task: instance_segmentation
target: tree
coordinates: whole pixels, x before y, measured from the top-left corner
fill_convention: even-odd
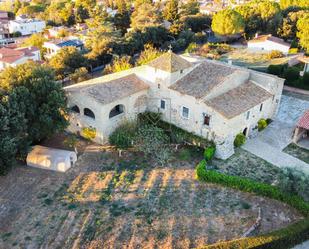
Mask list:
[[[257,5],[261,18],[265,21],[266,21],[273,17],[280,12],[280,7],[278,3],[269,1],[270,0],[264,0],[260,2],[259,1]]]
[[[162,52],[161,52],[155,48],[150,44],[146,44],[144,47],[144,52],[143,50],[141,54],[137,61],[137,64],[138,66],[146,64],[155,59],[164,53]]]
[[[75,21],[78,23],[82,23],[86,20],[85,19],[89,18],[89,14],[87,9],[80,5],[80,6],[77,7],[75,15]]]
[[[160,25],[161,23],[161,17],[160,17],[158,9],[154,6],[150,4],[146,3],[144,3],[134,10],[131,17],[131,26],[133,29],[142,30],[148,27],[155,27]]]
[[[169,141],[168,137],[161,128],[151,125],[144,125],[138,129],[135,139],[136,148],[145,154],[145,156],[155,158],[162,165],[167,162],[170,157],[171,152],[168,146]]]
[[[282,25],[279,26],[277,33],[282,37],[286,39],[295,39],[297,31],[297,27],[296,25],[298,20],[303,17],[306,13],[306,11],[302,10],[298,11],[293,11],[289,12],[285,18],[283,20]]]
[[[62,79],[66,77],[68,75],[72,73],[78,68],[82,67],[86,65],[86,60],[84,56],[74,47],[68,46],[70,47],[64,47],[60,50],[50,59],[49,64],[55,71],[57,76],[57,78]]]
[[[114,59],[110,65],[106,66],[106,68],[104,70],[104,74],[108,74],[122,71],[127,70],[133,67],[133,66],[131,62],[131,58],[128,56],[122,56],[124,57]]]
[[[299,38],[299,42],[302,47],[308,52],[309,50],[309,13],[306,13],[304,16],[297,21],[297,28],[298,32],[297,33],[297,37]]]
[[[181,5],[180,10],[180,16],[184,16],[195,15],[199,13],[200,9],[200,5],[198,1],[196,0],[190,0],[186,3]]]
[[[41,50],[42,50],[44,42],[48,40],[43,36],[45,35],[38,33],[34,33],[36,34],[33,34],[29,37],[24,40],[23,45],[24,46],[34,46],[40,49]]]
[[[172,23],[174,23],[177,19],[178,21],[179,16],[178,11],[179,13],[178,4],[178,0],[168,0],[168,1],[165,6],[163,10],[163,18],[168,21]]]
[[[153,5],[151,4],[153,4],[152,0],[134,0],[134,8],[136,9],[140,7],[142,5],[146,3],[147,4]]]
[[[88,59],[96,61],[101,65],[105,60],[106,55],[112,53],[113,49],[113,44],[118,40],[120,36],[120,32],[116,29],[112,23],[101,19],[94,19],[90,24],[90,20],[87,24],[92,29],[88,33],[88,37],[85,44],[86,48],[90,51],[85,55]]]
[[[306,0],[280,0],[280,7],[283,9],[285,9],[291,6],[293,6],[304,7],[304,8],[308,7],[308,1]]]
[[[0,106],[0,118],[1,122],[0,135],[0,161],[8,165],[8,159],[13,161],[16,156],[24,159],[29,145],[40,141],[58,131],[62,131],[68,124],[65,117],[66,113],[66,100],[64,92],[59,84],[55,83],[53,71],[46,66],[42,66],[33,62],[29,62],[18,66],[15,68],[8,68],[3,71],[0,76],[0,87],[1,91]]]
[[[212,23],[212,29],[216,34],[225,36],[237,34],[242,33],[244,30],[245,25],[242,17],[239,13],[235,11],[230,9],[220,11],[214,15]]]

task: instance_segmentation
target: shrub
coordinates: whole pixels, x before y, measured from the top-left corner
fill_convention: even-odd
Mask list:
[[[237,239],[229,241],[221,242],[201,247],[205,249],[218,249],[241,248],[273,248],[278,249],[285,248],[289,248],[306,240],[309,239],[309,203],[307,203],[301,198],[299,196],[287,194],[286,192],[283,192],[276,187],[266,184],[253,181],[246,178],[235,176],[231,176],[220,173],[213,170],[206,170],[206,161],[202,160],[196,167],[196,176],[199,180],[223,185],[224,186],[229,187],[243,191],[254,193],[258,195],[275,199],[286,203],[300,211],[306,218],[285,228],[266,234],[258,236]]]
[[[204,157],[206,161],[210,161],[213,157],[215,153],[216,148],[214,147],[216,146],[209,146],[211,147],[207,147],[204,151]]]
[[[246,141],[246,136],[242,133],[238,133],[240,134],[237,134],[234,141],[234,145],[235,147],[239,147],[243,145]]]
[[[264,119],[260,119],[258,122],[258,131],[260,131],[264,130],[267,126],[268,124],[266,120]]]
[[[289,54],[297,54],[298,52],[298,48],[290,48],[289,50]]]
[[[94,139],[96,136],[96,129],[92,127],[84,127],[86,128],[82,128],[82,136],[87,139],[90,140]]]
[[[283,53],[280,51],[276,50],[272,50],[271,52],[267,54],[267,58],[270,59],[279,58],[283,57]]]
[[[302,80],[303,84],[309,87],[309,73],[307,72],[305,73],[304,74]]]
[[[268,126],[270,123],[272,123],[272,119],[268,118],[266,120]]]
[[[191,43],[190,43],[186,49],[185,52],[188,53],[193,53],[197,51],[199,47],[195,42]]]
[[[136,122],[131,122],[127,121],[118,126],[114,131],[109,137],[109,142],[110,144],[115,146],[119,149],[126,149],[131,147],[132,145],[133,140],[136,133]]]
[[[300,75],[299,74],[299,69],[298,69],[295,67],[290,67],[286,69],[284,73],[284,77],[287,81],[292,82],[298,80]]]
[[[282,75],[286,66],[287,65],[269,65],[267,71],[268,73],[279,76]]]

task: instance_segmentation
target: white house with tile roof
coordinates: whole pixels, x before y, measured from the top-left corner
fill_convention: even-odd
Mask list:
[[[160,111],[164,120],[195,134],[213,140],[217,147],[216,157],[226,159],[234,153],[233,141],[236,135],[241,132],[248,136],[255,135],[257,131],[257,122],[262,118],[272,118],[277,111],[281,96],[284,80],[275,76],[246,69],[211,60],[194,60],[168,52],[146,65],[72,85],[65,88],[68,98],[68,104],[71,109],[69,130],[73,132],[80,132],[85,127],[91,127],[96,129],[96,136],[93,140],[99,143],[106,143],[111,132],[123,121],[136,118],[139,113],[146,111]]]

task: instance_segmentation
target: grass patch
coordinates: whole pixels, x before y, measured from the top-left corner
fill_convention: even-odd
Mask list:
[[[309,150],[304,148],[300,147],[294,143],[291,143],[282,151],[293,156],[294,157],[298,158],[298,159],[303,161],[309,164]]]

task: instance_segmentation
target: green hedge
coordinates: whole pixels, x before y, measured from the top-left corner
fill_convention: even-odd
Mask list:
[[[242,191],[254,193],[258,195],[278,200],[288,204],[296,209],[305,216],[305,219],[287,227],[264,235],[239,239],[225,242],[221,242],[203,247],[203,248],[211,249],[240,248],[274,248],[278,249],[285,248],[298,244],[308,239],[309,239],[309,203],[305,202],[301,197],[294,195],[290,195],[283,192],[276,187],[266,184],[250,180],[246,178],[235,176],[226,175],[216,171],[206,169],[206,161],[202,160],[196,167],[196,175],[197,179],[207,182],[219,184],[228,187],[240,190]]]

